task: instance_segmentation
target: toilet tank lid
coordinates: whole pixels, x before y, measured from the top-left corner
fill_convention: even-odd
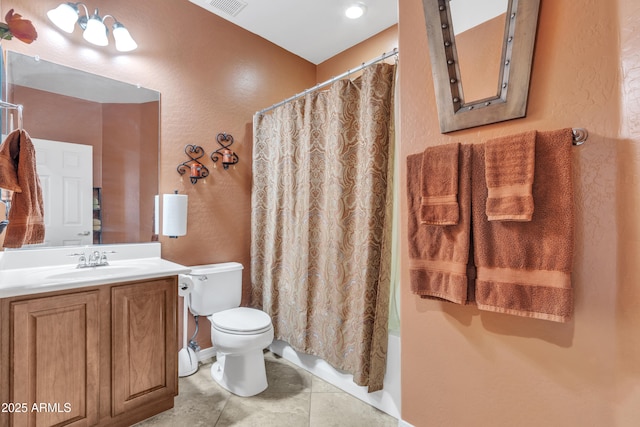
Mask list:
[[[243,265],[239,263],[235,262],[228,262],[226,263],[221,263],[202,265],[195,266],[191,266],[191,272],[188,274],[195,275],[204,275],[208,274],[221,273],[230,271],[243,270]]]

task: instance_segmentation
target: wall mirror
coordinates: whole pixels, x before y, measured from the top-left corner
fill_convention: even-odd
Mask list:
[[[160,107],[160,92],[93,74],[8,50],[6,57],[4,99],[11,103],[24,105],[23,126],[34,142],[45,207],[45,246],[53,246],[149,242],[155,239],[154,228],[154,195],[158,194],[159,167],[158,162]],[[15,111],[5,110],[3,116],[3,133],[16,126]],[[42,169],[61,154],[61,176],[56,172]],[[84,160],[74,147],[86,147],[90,154]],[[50,151],[41,150],[39,144],[54,144]],[[80,170],[79,166],[83,166],[81,175],[67,176],[75,169]]]
[[[508,120],[525,116],[536,33],[540,0],[423,0],[429,48],[440,127],[442,133]]]

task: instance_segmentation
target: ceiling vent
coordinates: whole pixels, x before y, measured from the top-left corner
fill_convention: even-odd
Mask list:
[[[234,17],[248,4],[244,2],[237,0],[207,0],[208,4],[213,7],[225,13]]]

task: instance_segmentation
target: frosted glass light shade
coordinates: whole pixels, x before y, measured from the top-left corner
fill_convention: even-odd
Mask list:
[[[102,46],[107,46],[108,44],[107,31],[106,27],[96,14],[88,19],[86,26],[86,28],[83,33],[83,38],[89,42],[95,45]]]
[[[115,46],[118,51],[125,52],[131,51],[137,49],[137,43],[134,41],[129,32],[122,24],[116,22],[113,27],[113,36],[115,40]]]
[[[78,10],[73,4],[69,3],[63,3],[56,8],[48,11],[47,14],[48,18],[59,28],[64,31],[68,33],[72,33],[79,16]]]
[[[352,5],[345,10],[345,15],[350,19],[357,19],[363,16],[366,11],[366,6],[363,4],[360,3]]]

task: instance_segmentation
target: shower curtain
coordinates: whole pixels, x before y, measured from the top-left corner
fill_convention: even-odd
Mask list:
[[[368,387],[369,392],[382,389],[386,358],[389,300],[393,159],[393,93],[395,64],[379,63],[364,69],[363,74],[353,81],[347,79],[334,82],[326,91],[316,91],[276,108],[268,114],[257,114],[254,121],[251,269],[252,288],[251,305],[262,309],[272,316],[276,338],[287,342],[298,351],[320,357],[335,367],[352,374],[356,384]]]

